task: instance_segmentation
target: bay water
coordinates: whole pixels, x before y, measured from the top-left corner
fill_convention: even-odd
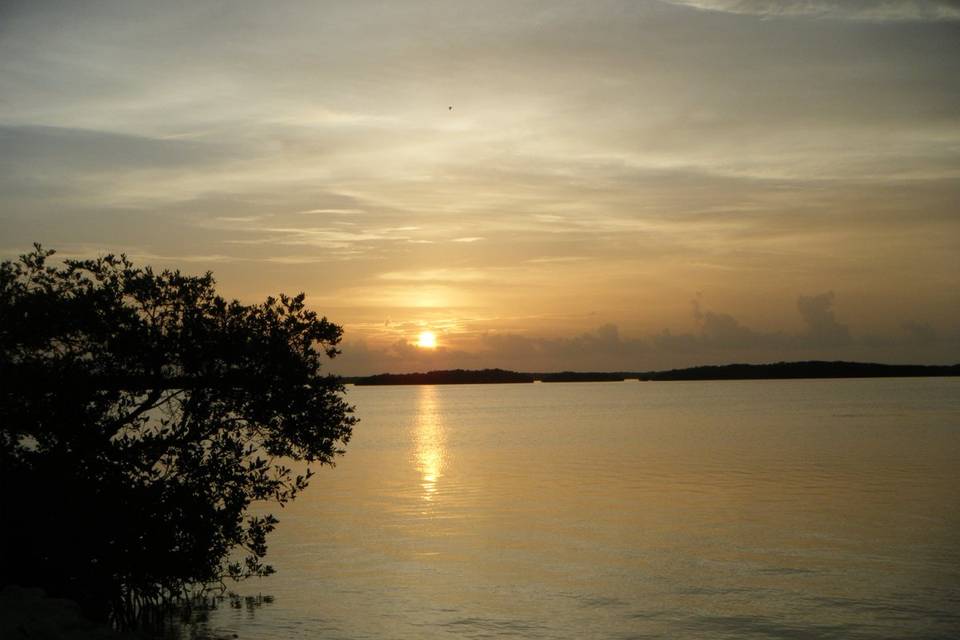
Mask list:
[[[775,638],[960,638],[960,378],[576,383],[443,386],[347,387],[361,422],[336,468],[321,468],[307,491],[285,509],[271,509],[280,519],[267,556],[277,575],[237,585],[238,593],[268,598],[215,609],[188,631],[197,637],[383,639],[476,638]]]

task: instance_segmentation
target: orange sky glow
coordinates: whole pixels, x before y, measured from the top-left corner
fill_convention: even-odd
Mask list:
[[[599,2],[256,2],[167,4],[146,2],[4,3],[0,22],[0,256],[12,259],[38,241],[65,257],[124,252],[139,263],[199,273],[212,269],[224,294],[250,303],[279,292],[306,292],[308,304],[345,328],[343,351],[331,368],[345,374],[495,367],[525,370],[644,370],[717,363],[820,359],[931,363],[960,362],[960,12],[955,2],[656,0]]]

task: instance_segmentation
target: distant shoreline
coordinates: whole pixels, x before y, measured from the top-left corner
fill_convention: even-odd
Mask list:
[[[808,379],[870,378],[889,377],[933,377],[960,376],[960,365],[899,365],[837,361],[803,361],[762,364],[735,364],[695,367],[657,371],[635,372],[626,371],[612,372],[521,372],[499,369],[467,370],[462,369],[431,371],[424,373],[395,374],[385,373],[368,376],[343,376],[343,382],[360,386],[446,384],[481,384],[575,382],[600,382],[634,380],[643,381]]]

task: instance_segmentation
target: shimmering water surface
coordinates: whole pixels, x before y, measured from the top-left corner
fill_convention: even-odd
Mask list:
[[[270,594],[274,602],[253,609],[225,607],[212,613],[204,628],[216,636],[248,638],[874,638],[960,638],[960,379],[920,379],[552,384],[460,386],[350,387],[348,395],[362,421],[336,469],[322,468],[307,492],[288,508],[275,511],[282,521],[271,539],[269,558],[279,573],[263,581],[243,583],[239,592]]]

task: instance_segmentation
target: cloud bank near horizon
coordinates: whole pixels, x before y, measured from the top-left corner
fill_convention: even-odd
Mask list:
[[[798,334],[807,316],[820,319],[826,301],[810,300],[798,316],[793,300],[799,292],[838,291],[837,313],[857,336],[895,336],[904,322],[952,336],[960,314],[960,29],[956,1],[760,0],[453,2],[194,2],[13,0],[0,6],[0,256],[13,257],[37,241],[66,255],[124,252],[156,266],[215,271],[224,294],[251,302],[279,292],[306,292],[311,303],[377,352],[426,328],[442,332],[450,350],[483,354],[486,336],[526,336],[535,341],[587,334],[608,322],[648,338],[668,327],[706,349],[699,321],[750,346],[763,335]],[[700,290],[713,309],[735,310],[736,322],[708,315],[691,317],[689,298]],[[840,350],[851,349],[841,329],[825,320],[818,330]],[[960,350],[938,353],[916,347],[913,359],[960,358]]]
[[[571,337],[547,337],[509,333],[485,333],[480,338],[480,349],[473,351],[444,347],[423,350],[404,338],[378,349],[362,341],[347,340],[342,347],[343,353],[331,363],[331,369],[343,375],[424,372],[430,370],[500,368],[527,371],[642,371],[737,362],[771,362],[788,360],[856,360],[911,364],[919,351],[926,363],[955,364],[953,360],[935,355],[955,351],[960,344],[960,331],[943,336],[927,324],[904,321],[895,333],[884,336],[855,334],[849,326],[836,318],[833,308],[835,295],[833,291],[797,298],[796,307],[803,326],[795,332],[757,330],[744,325],[732,315],[703,308],[700,299],[693,300],[691,314],[697,325],[693,331],[675,332],[667,329],[640,337],[624,337],[616,324],[607,324]]]

